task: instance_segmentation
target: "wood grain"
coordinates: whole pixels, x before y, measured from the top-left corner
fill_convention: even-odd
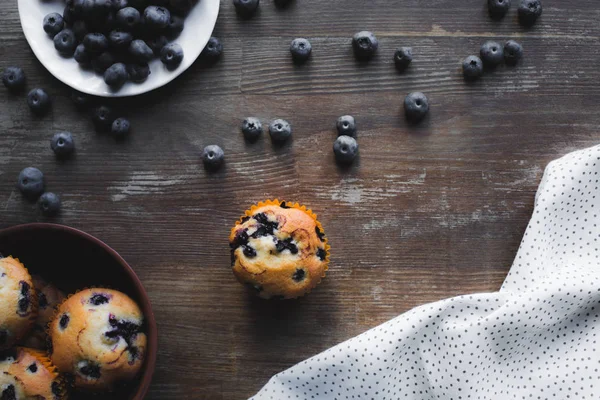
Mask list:
[[[506,20],[497,23],[487,18],[484,0],[391,1],[387,0],[298,0],[287,10],[277,10],[269,0],[262,0],[259,14],[252,21],[239,21],[229,0],[224,0],[215,35],[223,39],[225,54],[214,67],[199,62],[170,85],[146,96],[111,103],[131,119],[134,131],[122,144],[95,132],[87,115],[76,112],[69,101],[70,90],[51,77],[33,57],[20,29],[15,1],[1,2],[0,68],[15,64],[25,67],[29,87],[44,86],[55,99],[51,115],[33,119],[22,96],[0,95],[0,228],[44,219],[13,189],[17,173],[30,164],[44,170],[50,190],[61,194],[65,210],[57,221],[85,230],[107,242],[127,259],[142,279],[152,299],[160,330],[158,370],[148,399],[244,399],[255,393],[273,374],[420,304],[460,294],[498,290],[509,268],[532,211],[535,190],[548,161],[575,149],[598,143],[600,84],[600,30],[596,0],[544,0],[544,15],[535,27],[526,31],[517,24],[515,4]],[[327,279],[309,296],[294,302],[265,302],[251,297],[234,280],[229,269],[227,234],[236,217],[253,202],[276,197],[303,202],[318,213],[332,244],[333,260]],[[461,58],[477,52],[483,40],[515,38],[525,46],[525,60],[516,68],[501,67],[474,84],[465,84],[459,70]],[[243,117],[255,114],[265,122],[278,117],[289,119],[295,132],[292,144],[274,149],[266,136],[254,144],[244,143],[239,128]],[[348,170],[335,166],[332,151],[335,119],[342,114],[354,114],[359,126],[360,160]],[[428,94],[432,113],[421,125],[409,126],[401,114],[402,97],[415,89]],[[349,44],[353,32],[372,29],[382,42],[378,56],[369,63],[356,63]],[[58,164],[49,148],[50,136],[60,129],[74,133],[78,151],[75,159]],[[198,157],[202,147],[215,143],[226,149],[227,165],[220,173],[206,174]],[[291,64],[288,49],[291,39],[302,36],[312,40],[314,57],[303,68]],[[415,63],[402,75],[393,70],[392,53],[400,44],[414,47]]]

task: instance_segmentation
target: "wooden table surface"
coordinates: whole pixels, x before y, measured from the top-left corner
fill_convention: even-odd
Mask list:
[[[485,0],[368,0],[298,0],[287,10],[277,10],[271,0],[262,0],[259,13],[250,21],[238,21],[230,0],[223,0],[215,35],[224,40],[224,57],[213,67],[198,62],[171,84],[146,96],[111,103],[132,120],[133,132],[122,144],[95,132],[88,116],[76,112],[69,100],[70,90],[47,72],[31,53],[21,30],[15,0],[0,2],[0,68],[15,64],[25,68],[29,87],[44,86],[54,99],[54,110],[44,118],[33,118],[22,96],[0,93],[0,228],[44,219],[14,188],[19,170],[34,165],[45,171],[49,189],[62,195],[63,214],[54,221],[85,230],[110,244],[133,266],[150,294],[159,327],[158,366],[148,399],[244,399],[256,393],[273,374],[418,305],[459,294],[498,290],[508,270],[532,212],[535,190],[547,162],[570,151],[598,143],[600,91],[600,10],[596,0],[543,0],[545,12],[536,26],[526,31],[516,23],[516,2],[505,20],[496,23],[487,16]],[[332,244],[332,263],[328,276],[312,294],[298,301],[270,302],[252,298],[234,279],[229,268],[228,231],[238,216],[253,202],[272,197],[302,202],[318,213]],[[504,41],[510,37],[523,43],[526,58],[517,68],[500,67],[473,84],[464,84],[459,62],[488,39]],[[293,124],[294,141],[280,150],[273,148],[267,135],[255,144],[245,144],[240,132],[241,119],[254,114],[264,121],[283,117]],[[337,116],[354,114],[359,127],[360,161],[347,171],[336,166],[332,151]],[[424,91],[431,101],[431,115],[418,126],[408,126],[401,111],[403,97],[411,91]],[[357,63],[352,56],[350,37],[359,30],[373,30],[380,40],[379,55],[367,64]],[[61,130],[73,131],[78,146],[75,160],[57,163],[48,145],[52,134]],[[217,143],[226,151],[227,167],[217,174],[205,173],[199,158],[203,146]],[[314,55],[307,65],[295,68],[290,61],[289,42],[297,36],[311,39]],[[413,46],[414,62],[405,74],[394,71],[392,52],[400,45]]]

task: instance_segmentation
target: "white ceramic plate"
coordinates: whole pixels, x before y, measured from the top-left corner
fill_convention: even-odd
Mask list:
[[[124,97],[142,94],[160,87],[170,82],[190,67],[203,50],[212,34],[219,12],[220,0],[200,0],[192,10],[185,20],[185,27],[183,33],[174,41],[182,46],[184,53],[184,58],[180,66],[175,71],[168,71],[157,58],[150,63],[151,74],[145,82],[140,84],[128,82],[118,91],[112,91],[105,83],[102,76],[96,74],[92,71],[81,69],[73,58],[68,59],[60,56],[54,47],[53,40],[43,31],[43,18],[48,14],[54,12],[63,13],[65,5],[63,0],[18,0],[18,5],[22,27],[27,40],[37,58],[56,78],[73,88],[81,92],[102,97]]]

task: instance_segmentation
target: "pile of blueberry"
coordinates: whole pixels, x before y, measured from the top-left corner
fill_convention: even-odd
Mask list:
[[[51,13],[44,18],[43,27],[46,33],[53,39],[56,50],[64,57],[74,57],[82,68],[91,69],[103,76],[106,83],[112,90],[118,90],[128,81],[142,84],[151,73],[148,63],[158,56],[168,70],[175,70],[183,60],[184,54],[180,45],[170,42],[179,36],[184,28],[184,19],[194,5],[196,0],[67,0],[63,14]]]
[[[488,41],[483,44],[480,49],[480,56],[471,55],[464,59],[462,63],[463,74],[466,80],[472,81],[481,77],[484,72],[484,67],[491,69],[495,68],[503,63],[512,66],[516,65],[523,56],[523,49],[520,44],[513,40],[509,40],[503,46],[495,41]]]

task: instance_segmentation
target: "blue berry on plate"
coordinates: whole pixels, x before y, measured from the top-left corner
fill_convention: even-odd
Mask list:
[[[475,80],[479,78],[483,75],[483,63],[481,59],[477,56],[471,55],[464,59],[462,63],[462,67],[464,78],[467,80]]]
[[[91,66],[92,56],[87,50],[84,44],[79,44],[76,48],[74,54],[74,58],[80,66],[85,67]]]
[[[414,92],[408,94],[405,99],[404,104],[405,114],[408,120],[415,122],[422,120],[427,114],[429,110],[429,104],[428,99],[423,93],[419,92]]]
[[[86,48],[89,52],[99,54],[104,52],[108,50],[109,42],[105,35],[101,33],[93,32],[95,33],[89,33],[84,37],[83,42]]]
[[[290,138],[292,134],[292,129],[290,124],[286,120],[280,119],[276,119],[270,123],[269,128],[269,133],[272,141],[277,144],[282,144]]]
[[[154,57],[154,53],[151,48],[147,45],[145,41],[140,39],[136,39],[131,42],[129,49],[129,53],[136,61],[141,62],[147,62],[151,61]]]
[[[510,8],[511,4],[511,0],[488,0],[488,8],[490,16],[495,19],[501,19],[506,15]]]
[[[290,50],[292,58],[295,63],[300,64],[306,62],[310,56],[312,50],[312,46],[310,42],[306,39],[302,38],[297,38],[292,41],[290,46]]]
[[[205,168],[212,170],[216,170],[220,168],[224,162],[224,151],[219,146],[215,145],[210,145],[205,147],[202,153],[201,157],[204,164]]]
[[[148,77],[151,73],[148,63],[135,63],[127,65],[127,71],[129,75],[130,80],[135,83],[141,83],[147,80]]]
[[[480,57],[485,66],[494,67],[499,65],[504,62],[503,46],[496,42],[492,41],[487,41],[481,46],[480,53]]]
[[[100,130],[109,130],[111,127],[115,119],[113,115],[114,115],[112,109],[106,106],[98,106],[94,111],[92,115],[92,119],[96,127]]]
[[[56,216],[60,212],[61,204],[60,198],[55,194],[51,192],[46,192],[39,197],[38,204],[40,210],[43,215],[49,217]]]
[[[262,124],[258,118],[252,117],[248,117],[243,121],[242,128],[242,132],[246,140],[251,142],[255,141],[262,135],[263,131]]]
[[[338,136],[346,135],[347,136],[356,137],[357,130],[356,123],[354,117],[347,115],[342,116],[337,119],[336,127],[338,132]]]
[[[171,43],[163,47],[161,51],[161,62],[166,66],[168,70],[173,70],[177,68],[181,63],[184,57],[183,48],[182,50],[181,46],[175,43]]]
[[[64,20],[62,16],[58,13],[52,13],[45,16],[43,22],[43,28],[46,33],[51,37],[53,37],[61,31],[64,27]]]
[[[120,28],[125,30],[132,31],[137,27],[140,22],[141,18],[140,12],[136,9],[132,7],[127,7],[118,11],[116,15],[116,20],[117,24]]]
[[[367,60],[374,56],[378,48],[378,40],[372,32],[366,31],[362,31],[355,34],[352,40],[352,44],[354,52],[356,58],[360,60]]]
[[[523,25],[527,27],[532,26],[542,14],[542,5],[541,0],[521,0],[520,7],[519,5],[518,12],[519,22]]]
[[[194,0],[171,0],[169,5],[171,12],[183,16],[187,15],[196,3],[196,1]]]
[[[233,0],[234,6],[238,15],[243,18],[250,18],[256,11],[259,5],[259,0]]]
[[[21,171],[18,177],[17,184],[17,189],[21,192],[23,196],[31,200],[35,200],[44,192],[45,186],[45,181],[43,173],[39,169],[32,167],[27,167]]]
[[[93,10],[93,18],[100,21],[106,18],[113,9],[112,0],[94,0],[93,5],[94,5]]]
[[[521,45],[517,42],[513,40],[508,40],[504,46],[504,57],[506,65],[516,65],[523,55],[523,49]]]
[[[65,25],[69,25],[73,24],[77,17],[77,15],[74,10],[73,6],[71,6],[67,5],[64,10],[62,15],[63,19]]]
[[[112,65],[117,62],[116,57],[112,53],[107,51],[93,58],[91,62],[92,67],[96,73],[103,75],[106,70]]]
[[[129,133],[130,129],[130,123],[128,119],[124,118],[118,118],[113,121],[111,129],[111,132],[116,138],[121,139],[123,138]]]
[[[86,110],[91,104],[91,97],[83,93],[77,91],[73,91],[71,95],[71,99],[76,108],[80,110]]]
[[[57,157],[61,158],[65,158],[71,155],[75,151],[75,146],[73,138],[71,133],[67,132],[61,132],[55,134],[51,140],[51,148]]]
[[[340,163],[348,164],[353,162],[356,157],[358,153],[358,143],[352,136],[343,135],[338,137],[334,143],[333,149],[335,156],[336,160]]]
[[[2,74],[2,80],[3,84],[10,92],[15,93],[22,91],[25,87],[26,79],[24,71],[18,67],[7,67]]]
[[[89,32],[88,27],[85,21],[83,20],[78,20],[74,21],[71,28],[73,31],[77,40],[77,41],[81,42],[84,38]]]
[[[114,11],[118,11],[129,6],[129,4],[128,0],[112,0],[112,7]]]
[[[111,89],[115,90],[119,89],[127,82],[128,78],[128,74],[127,69],[125,64],[121,63],[115,63],[105,71],[104,76],[104,81]]]
[[[184,19],[180,17],[175,15],[171,15],[169,24],[166,29],[165,33],[168,38],[172,40],[177,38],[182,32],[184,28]]]
[[[202,52],[202,57],[208,60],[213,61],[219,58],[223,51],[223,47],[221,41],[215,37],[211,37]]]
[[[163,47],[167,45],[169,41],[168,40],[165,36],[161,35],[151,38],[147,39],[146,43],[152,50],[156,56],[160,56],[161,51]]]
[[[70,28],[65,28],[56,35],[54,37],[54,45],[56,49],[62,56],[69,57],[73,56],[75,50],[77,45],[77,41],[74,33]]]
[[[49,96],[45,90],[40,88],[35,88],[28,93],[27,99],[28,105],[32,112],[37,115],[43,115],[48,112],[51,107],[51,100]]]
[[[412,47],[399,47],[395,52],[394,57],[394,61],[396,68],[400,71],[404,71],[411,63],[413,58],[412,51]]]
[[[111,48],[117,51],[126,51],[129,47],[132,41],[133,41],[133,37],[131,33],[126,31],[120,30],[114,30],[109,33],[108,40]]]
[[[148,6],[144,11],[143,15],[144,25],[151,30],[157,31],[161,31],[165,29],[169,25],[171,18],[170,12],[167,8],[158,6]]]

